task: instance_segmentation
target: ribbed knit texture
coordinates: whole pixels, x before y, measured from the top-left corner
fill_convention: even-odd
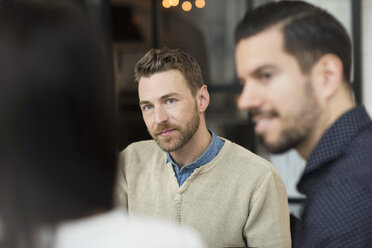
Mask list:
[[[166,162],[166,155],[154,141],[144,141],[131,144],[120,154],[119,169],[116,193],[117,204],[127,208],[129,213],[154,216],[166,219],[190,226],[198,231],[209,247],[243,247],[247,245],[251,247],[267,247],[278,248],[291,246],[289,227],[289,214],[285,187],[276,170],[270,163],[240,146],[225,139],[225,144],[214,160],[204,166],[197,168],[180,188],[178,184],[171,164]]]

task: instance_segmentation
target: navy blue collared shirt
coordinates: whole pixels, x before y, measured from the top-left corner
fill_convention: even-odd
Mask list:
[[[172,165],[175,172],[175,175],[180,186],[188,179],[195,169],[200,167],[208,163],[214,159],[220,151],[224,145],[225,141],[216,136],[213,132],[209,130],[212,136],[212,140],[211,143],[207,149],[198,159],[191,163],[183,166],[180,170],[179,167],[173,160],[168,152],[166,153],[167,157],[167,163],[171,162]]]
[[[364,107],[356,107],[340,117],[325,133],[310,155],[304,172],[298,184],[299,191],[306,195],[303,212],[300,220],[294,227],[293,248],[359,248],[372,247],[372,122]]]

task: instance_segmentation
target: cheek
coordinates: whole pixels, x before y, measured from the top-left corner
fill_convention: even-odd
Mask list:
[[[189,105],[184,107],[184,108],[173,115],[174,119],[175,119],[180,122],[187,122],[189,120],[196,110],[195,109],[195,105],[192,104],[194,103],[190,103]]]
[[[183,104],[175,104],[177,105],[169,106],[166,110],[167,115],[169,119],[170,120],[178,120],[188,112],[188,108]]]
[[[283,85],[282,83],[282,87],[279,87],[273,88],[267,93],[267,97],[272,103],[276,105],[277,108],[282,109],[285,111],[290,111],[291,108],[295,108],[296,107],[303,96],[302,94],[303,90],[298,87],[294,87],[293,85]]]
[[[146,115],[142,114],[143,118],[144,121],[147,128],[150,129],[152,126],[152,124],[151,120],[148,115]]]

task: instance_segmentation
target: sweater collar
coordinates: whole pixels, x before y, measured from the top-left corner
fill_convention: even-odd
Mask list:
[[[217,137],[217,136],[213,131],[209,130],[208,130],[211,134],[212,135],[212,139],[210,144],[206,150],[198,159],[193,162],[182,167],[182,169],[185,168],[189,168],[195,167],[195,168],[199,167],[208,163],[215,158],[221,149],[224,143],[224,141]],[[175,165],[178,169],[178,166],[173,160],[168,152],[166,152],[166,163],[167,163],[171,162],[174,168]]]

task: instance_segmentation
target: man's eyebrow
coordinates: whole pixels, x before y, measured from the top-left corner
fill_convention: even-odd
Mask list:
[[[178,96],[179,94],[175,92],[173,92],[162,96],[161,98],[162,100],[166,99],[170,97]],[[142,101],[141,102],[140,100],[139,105],[144,105],[151,104],[151,102],[146,100]]]
[[[139,105],[146,105],[151,103],[148,101],[141,101],[140,100]]]
[[[252,75],[256,75],[263,71],[264,70],[270,69],[273,70],[277,70],[277,66],[269,64],[263,64],[256,68],[252,71]]]
[[[168,94],[167,94],[161,97],[161,99],[165,99],[171,97],[180,95],[177,93],[173,92]]]

